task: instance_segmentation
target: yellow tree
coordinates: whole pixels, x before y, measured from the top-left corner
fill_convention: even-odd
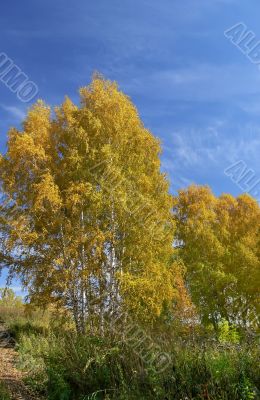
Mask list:
[[[177,238],[176,243],[187,268],[187,279],[194,303],[199,307],[203,321],[211,321],[216,327],[220,318],[225,318],[233,323],[241,324],[245,327],[251,325],[256,326],[259,313],[260,255],[260,227],[259,223],[260,215],[260,209],[258,203],[248,195],[242,195],[236,198],[230,195],[223,195],[216,199],[209,188],[192,185],[187,190],[181,190],[174,200],[174,210],[177,227]]]
[[[136,109],[128,97],[119,91],[116,84],[95,75],[91,85],[80,90],[80,106],[74,105],[68,97],[52,116],[51,109],[41,101],[37,102],[28,113],[23,125],[23,131],[10,129],[7,153],[1,157],[0,166],[2,195],[1,221],[1,265],[7,265],[11,275],[17,274],[28,289],[32,301],[45,304],[54,301],[72,311],[78,332],[84,332],[87,320],[92,326],[97,320],[101,332],[104,328],[104,318],[108,312],[117,313],[124,308],[145,320],[153,320],[160,314],[164,304],[172,301],[175,294],[174,285],[174,265],[171,261],[173,236],[172,211],[172,200],[168,192],[168,182],[160,170],[160,143],[143,125]]]

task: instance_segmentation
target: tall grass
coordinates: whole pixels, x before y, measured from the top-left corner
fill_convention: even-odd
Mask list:
[[[130,345],[119,340],[87,335],[76,335],[69,322],[65,323],[61,317],[55,318],[55,322],[51,321],[50,314],[37,310],[29,316],[24,312],[17,315],[12,314],[7,320],[11,333],[15,337],[19,354],[19,367],[26,372],[26,380],[33,390],[51,400],[193,400],[255,400],[259,399],[260,378],[259,345],[256,340],[248,343],[244,340],[239,344],[239,339],[233,330],[229,331],[226,326],[214,340],[204,336],[201,338],[198,332],[195,337],[176,340],[176,334],[174,340],[166,339],[162,344],[164,349],[170,356],[171,362],[165,371],[158,373],[152,365],[147,365],[136,351],[135,353]],[[5,400],[9,397],[0,397]],[[3,390],[3,396],[7,396]]]
[[[11,398],[8,391],[5,386],[4,383],[0,382],[0,400],[11,400]]]
[[[167,370],[159,374],[152,368],[146,368],[141,359],[123,343],[117,344],[107,340],[97,337],[77,336],[70,332],[63,333],[51,332],[47,337],[36,335],[22,335],[19,347],[21,366],[29,372],[29,380],[32,385],[51,400],[65,400],[110,399],[127,400],[156,399],[160,400],[167,399],[181,400],[186,399],[243,400],[257,399],[257,388],[259,384],[260,371],[259,364],[259,351],[257,345],[219,345],[210,343],[203,346],[193,343],[180,344],[174,348],[169,349],[172,361]]]

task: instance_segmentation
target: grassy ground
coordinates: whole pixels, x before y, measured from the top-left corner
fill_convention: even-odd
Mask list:
[[[5,383],[0,382],[0,400],[11,400],[11,398],[7,389],[5,385],[3,384]]]
[[[166,370],[159,373],[151,366],[145,364],[139,354],[127,343],[92,336],[78,336],[68,327],[58,324],[51,324],[46,315],[36,314],[30,317],[20,316],[10,318],[8,322],[10,329],[16,340],[19,354],[19,368],[27,373],[26,383],[40,395],[52,400],[78,400],[99,399],[136,400],[165,399],[181,400],[185,399],[238,400],[251,400],[260,398],[258,394],[260,372],[259,363],[259,349],[257,343],[219,343],[215,341],[206,341],[202,343],[197,340],[180,341],[169,346],[168,350],[171,360],[170,364]]]
[[[88,335],[82,336],[76,335],[71,326],[58,318],[53,322],[49,314],[36,311],[29,316],[21,312],[15,315],[11,314],[5,316],[10,332],[15,339],[19,357],[18,367],[24,372],[26,384],[43,397],[50,400],[153,400],[197,400],[201,399],[216,400],[255,400],[260,398],[258,392],[260,385],[259,347],[257,341],[252,340],[249,342],[236,340],[232,344],[228,340],[220,343],[217,338],[208,340],[200,337],[191,338],[187,337],[164,344],[164,348],[170,356],[170,363],[164,371],[160,372],[152,365],[146,364],[140,354],[130,342],[120,341],[119,337],[111,339]],[[3,390],[3,396],[7,395]]]

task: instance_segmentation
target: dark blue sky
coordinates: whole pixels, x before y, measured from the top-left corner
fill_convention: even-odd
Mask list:
[[[66,0],[24,1],[13,0],[12,2],[2,2],[0,17],[0,51],[5,53],[39,86],[39,97],[52,105],[59,104],[67,94],[78,102],[78,88],[89,83],[94,70],[100,71],[107,78],[118,81],[121,89],[130,96],[138,108],[145,125],[162,140],[164,151],[162,157],[163,169],[168,172],[173,191],[190,183],[209,184],[217,195],[224,191],[239,195],[241,189],[224,174],[224,170],[235,161],[242,160],[260,180],[259,152],[260,148],[260,70],[223,35],[226,29],[241,21],[260,39],[260,0],[245,1],[241,0],[122,0],[70,1]],[[3,152],[8,128],[12,125],[19,125],[29,105],[22,102],[0,81],[0,147]]]

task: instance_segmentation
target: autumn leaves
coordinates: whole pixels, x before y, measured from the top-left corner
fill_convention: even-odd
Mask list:
[[[7,152],[0,160],[1,185],[4,195],[12,200],[8,207],[1,205],[1,264],[7,266],[11,275],[17,274],[28,289],[31,301],[40,304],[54,303],[72,312],[77,331],[84,332],[87,326],[102,333],[107,312],[120,313],[126,311],[144,324],[154,324],[164,315],[177,314],[192,307],[190,295],[203,321],[216,324],[222,316],[233,320],[237,318],[236,307],[248,304],[247,316],[240,316],[244,320],[257,309],[256,293],[259,286],[259,205],[251,198],[245,195],[236,199],[227,195],[216,199],[208,188],[192,187],[183,191],[174,200],[169,193],[169,183],[160,171],[160,143],[143,125],[134,106],[115,84],[96,76],[88,87],[82,88],[80,92],[81,105],[77,106],[68,98],[52,113],[51,109],[40,100],[27,114],[23,131],[10,129]]]

